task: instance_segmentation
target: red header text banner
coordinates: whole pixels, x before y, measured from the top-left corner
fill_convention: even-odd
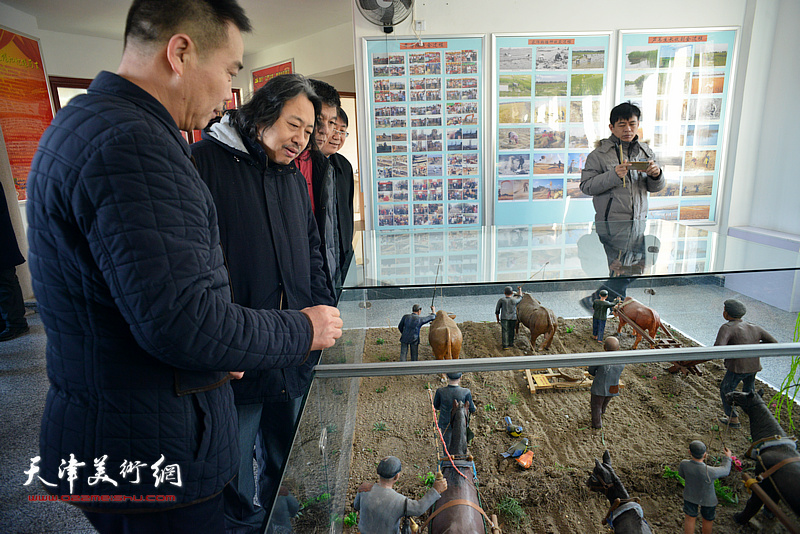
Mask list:
[[[26,184],[30,166],[40,138],[53,119],[49,93],[38,41],[4,29],[0,28],[0,122],[19,201],[26,199]]]
[[[575,39],[529,39],[528,42],[529,45],[575,45]]]
[[[293,61],[288,61],[252,71],[253,87],[253,91],[256,91],[274,77],[281,75],[293,73]]]
[[[650,36],[648,39],[648,43],[670,43],[693,42],[707,42],[707,35],[688,35],[686,36]]]

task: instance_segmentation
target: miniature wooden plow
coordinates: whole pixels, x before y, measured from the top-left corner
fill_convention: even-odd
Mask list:
[[[661,329],[665,336],[660,338],[653,338],[643,329],[629,318],[624,312],[621,307],[616,307],[615,312],[629,325],[650,344],[651,348],[657,349],[672,348],[681,348],[682,344],[676,339],[672,335],[662,322]],[[665,370],[671,373],[680,372],[685,375],[689,374],[702,375],[702,371],[695,366],[708,360],[696,360],[694,361],[674,361],[670,367]]]
[[[587,371],[580,369],[569,369],[574,372],[567,373],[566,370],[558,369],[554,370],[549,368],[533,370],[525,369],[524,371],[531,394],[547,391],[557,391],[575,389],[590,389],[593,382],[593,378]],[[619,387],[624,387],[624,383],[620,382]]]

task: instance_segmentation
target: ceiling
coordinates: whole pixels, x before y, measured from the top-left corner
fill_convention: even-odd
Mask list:
[[[251,20],[254,31],[244,36],[245,55],[253,53],[314,34],[323,30],[352,21],[352,0],[238,0]],[[51,31],[122,40],[126,16],[132,0],[0,0],[4,4],[35,17],[39,29]]]

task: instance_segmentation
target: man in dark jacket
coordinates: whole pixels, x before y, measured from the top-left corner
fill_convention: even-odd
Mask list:
[[[420,330],[423,325],[433,321],[435,318],[435,307],[431,306],[431,314],[425,317],[420,317],[421,307],[416,304],[412,306],[412,313],[404,315],[401,319],[398,328],[401,333],[401,350],[400,361],[405,361],[410,347],[411,361],[418,361],[418,348],[420,341]]]
[[[353,256],[354,212],[354,177],[353,168],[347,158],[338,153],[343,146],[348,136],[349,119],[345,111],[340,106],[335,127],[330,133],[326,143],[321,150],[328,159],[334,171],[336,188],[339,242],[339,254],[340,282],[344,284],[349,266]]]
[[[341,334],[341,321],[335,308],[320,306],[297,310],[254,310],[232,303],[213,200],[198,175],[180,131],[203,128],[231,95],[231,79],[242,67],[243,44],[241,33],[251,26],[236,0],[136,0],[128,13],[123,57],[117,74],[100,72],[85,95],[76,97],[58,113],[42,137],[28,180],[29,257],[34,288],[47,335],[47,367],[50,383],[41,428],[40,451],[30,468],[52,494],[90,497],[91,501],[76,501],[99,532],[220,533],[224,528],[222,489],[238,472],[238,437],[228,371],[250,371],[303,365],[312,351],[331,346]],[[155,497],[133,502],[114,498],[141,495]]]
[[[11,340],[29,331],[29,327],[25,318],[25,310],[22,292],[16,273],[16,266],[26,262],[20,251],[14,230],[12,225],[4,191],[0,185],[0,249],[2,253],[0,257],[0,342]]]
[[[202,179],[209,187],[218,213],[221,243],[230,275],[234,302],[247,307],[263,309],[299,309],[319,304],[334,305],[334,297],[324,270],[319,238],[304,179],[292,162],[310,140],[320,103],[308,81],[298,74],[274,77],[255,93],[248,103],[210,126],[204,133],[204,140],[191,146]],[[224,489],[227,532],[262,533],[278,489],[283,465],[290,449],[302,399],[310,384],[312,368],[320,355],[316,352],[300,367],[247,373],[232,385],[239,423],[240,453],[239,477]],[[258,435],[260,445],[256,447],[259,470],[259,507],[254,506],[253,450]]]
[[[313,203],[315,207],[315,215],[321,242],[321,250],[331,284],[335,288],[340,287],[342,282],[339,271],[340,255],[337,191],[334,170],[322,149],[336,126],[337,114],[341,104],[339,94],[333,86],[319,80],[311,79],[310,83],[321,100],[321,107],[318,115],[314,136],[315,146],[311,147]]]

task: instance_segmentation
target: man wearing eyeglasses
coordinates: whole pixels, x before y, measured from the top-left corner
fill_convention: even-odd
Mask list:
[[[336,123],[321,151],[328,159],[334,172],[337,195],[339,242],[339,258],[340,282],[344,282],[353,255],[354,211],[353,203],[354,197],[354,175],[352,166],[346,157],[338,153],[343,146],[349,134],[347,130],[349,123],[348,117],[343,109],[339,106]]]

